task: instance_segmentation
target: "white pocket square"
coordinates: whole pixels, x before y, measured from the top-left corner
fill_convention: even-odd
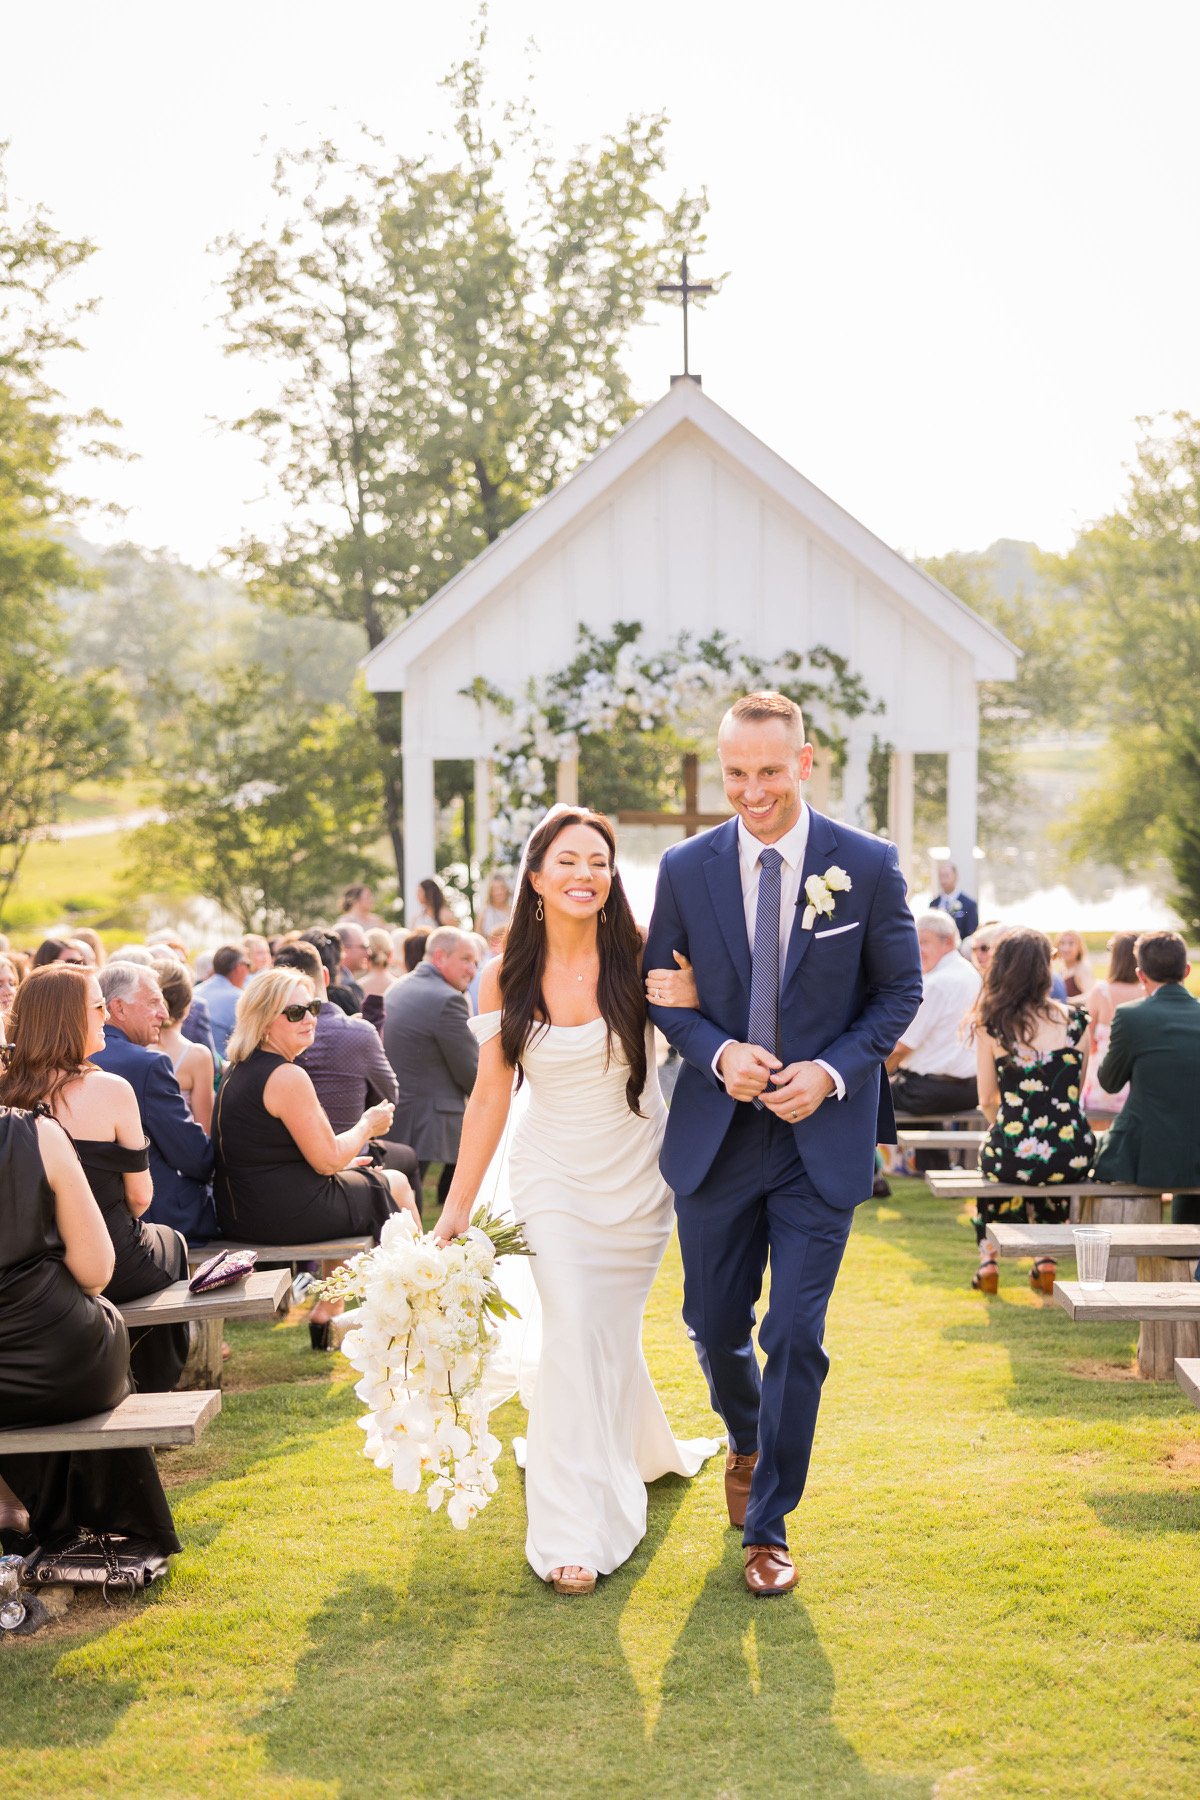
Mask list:
[[[845,925],[814,932],[814,939],[821,939],[843,934],[859,928],[860,922],[856,921]]]

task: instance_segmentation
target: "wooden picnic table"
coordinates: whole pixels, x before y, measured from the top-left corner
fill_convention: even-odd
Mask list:
[[[997,1199],[1017,1199],[1029,1196],[1067,1198],[1071,1223],[1157,1225],[1161,1223],[1163,1195],[1158,1189],[1123,1183],[1078,1182],[1039,1185],[993,1182],[972,1171],[928,1171],[925,1181],[935,1194],[944,1198],[975,1199],[984,1196]],[[1112,1280],[1134,1280],[1137,1274],[1132,1257],[1122,1254],[1109,1259]]]
[[[1177,1358],[1175,1365],[1175,1376],[1180,1387],[1196,1406],[1200,1406],[1200,1359],[1192,1358]]]
[[[1144,1379],[1165,1380],[1173,1378],[1176,1359],[1200,1356],[1200,1284],[1189,1279],[1187,1262],[1177,1261],[1162,1264],[1176,1273],[1174,1279],[1150,1281],[1112,1281],[1097,1289],[1085,1289],[1077,1282],[1055,1282],[1053,1298],[1072,1320],[1093,1322],[1130,1321],[1139,1322],[1138,1371]]]

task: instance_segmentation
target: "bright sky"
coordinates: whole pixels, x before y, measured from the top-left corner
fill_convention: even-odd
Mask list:
[[[709,247],[695,271],[731,270],[724,292],[695,323],[692,357],[709,393],[891,544],[919,554],[984,546],[1002,534],[1063,548],[1080,525],[1118,502],[1141,413],[1200,408],[1194,70],[1200,65],[1200,11],[1191,0],[752,0],[613,0],[587,7],[550,0],[493,0],[491,64],[498,93],[519,93],[534,39],[537,107],[563,148],[594,139],[633,112],[664,108],[671,117],[669,187],[709,187]],[[122,534],[202,563],[274,511],[252,448],[213,423],[241,410],[252,370],[222,356],[211,241],[224,231],[252,232],[268,213],[269,148],[368,123],[399,150],[418,151],[446,119],[438,79],[466,43],[473,1],[220,0],[165,6],[158,0],[43,0],[6,13],[4,128],[15,195],[47,204],[61,229],[101,244],[86,276],[103,307],[86,328],[88,351],[61,370],[72,402],[116,413],[136,463],[86,472],[91,491],[129,508]],[[678,314],[656,305],[630,356],[639,397],[656,399],[680,362]]]

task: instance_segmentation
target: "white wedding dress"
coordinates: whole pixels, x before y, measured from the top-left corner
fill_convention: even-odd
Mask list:
[[[647,1483],[669,1472],[692,1477],[724,1440],[675,1440],[645,1364],[641,1341],[643,1309],[671,1233],[672,1199],[657,1166],[666,1117],[648,1032],[648,1078],[638,1118],[629,1109],[624,1091],[629,1069],[617,1042],[608,1058],[606,1024],[600,1018],[580,1026],[538,1028],[524,1054],[525,1082],[515,1098],[509,1142],[502,1146],[481,1197],[505,1210],[505,1194],[534,1254],[531,1259],[506,1259],[501,1266],[501,1289],[523,1315],[515,1330],[505,1330],[507,1372],[492,1403],[519,1389],[530,1410],[526,1450],[527,1558],[539,1577],[570,1563],[608,1574],[628,1559],[646,1532]],[[491,1011],[470,1021],[481,1044],[499,1033],[500,1013]],[[540,1300],[540,1330],[530,1302]]]

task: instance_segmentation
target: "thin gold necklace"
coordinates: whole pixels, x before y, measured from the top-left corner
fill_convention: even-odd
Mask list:
[[[555,957],[548,957],[548,960],[552,966],[558,966],[564,969],[568,973],[573,975],[577,982],[582,983],[585,981],[585,974],[576,974],[574,970],[566,963]]]

